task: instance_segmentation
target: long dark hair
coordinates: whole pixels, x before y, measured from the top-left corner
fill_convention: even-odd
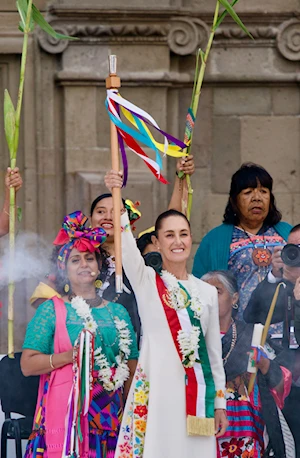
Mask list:
[[[264,187],[270,190],[270,205],[269,212],[264,223],[268,226],[272,226],[276,224],[281,220],[282,216],[281,212],[276,207],[274,195],[272,191],[273,185],[273,180],[270,174],[260,165],[248,162],[243,164],[233,175],[231,180],[231,184],[228,202],[224,213],[223,222],[227,224],[231,224],[235,225],[239,224],[239,211],[237,205],[237,196],[243,189],[252,188],[256,188],[259,184]]]

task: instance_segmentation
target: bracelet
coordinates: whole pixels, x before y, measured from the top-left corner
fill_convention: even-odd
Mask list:
[[[49,360],[51,369],[53,369],[54,371],[55,368],[53,364],[53,361],[52,361],[54,354],[51,354],[50,357],[50,362]]]
[[[183,179],[185,177],[185,173],[182,171],[178,172],[176,169],[176,175],[179,179]]]

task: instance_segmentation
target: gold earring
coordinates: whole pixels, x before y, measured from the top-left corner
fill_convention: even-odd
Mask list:
[[[64,287],[65,294],[66,293],[68,293],[70,291],[70,287],[68,283],[66,283]]]
[[[94,284],[95,284],[95,287],[96,289],[100,289],[102,287],[103,283],[100,279],[97,279]]]

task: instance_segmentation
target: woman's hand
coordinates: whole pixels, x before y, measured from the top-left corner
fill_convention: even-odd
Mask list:
[[[122,188],[123,184],[123,172],[121,171],[117,172],[117,171],[112,170],[108,172],[107,172],[104,179],[106,187],[107,187],[110,192],[111,192],[112,188]]]
[[[5,178],[5,184],[8,189],[14,187],[16,192],[22,187],[23,182],[18,167],[11,169],[10,166],[7,170]]]
[[[261,371],[263,375],[266,375],[268,373],[270,366],[270,360],[267,358],[263,356],[261,356],[259,360],[256,364],[256,367]]]
[[[215,430],[216,438],[220,437],[224,435],[227,428],[229,424],[226,413],[226,410],[222,409],[215,409]]]
[[[176,167],[177,173],[182,172],[187,175],[191,175],[190,176],[194,173],[195,169],[195,167],[194,160],[192,155],[187,155],[189,156],[179,158],[177,161]]]

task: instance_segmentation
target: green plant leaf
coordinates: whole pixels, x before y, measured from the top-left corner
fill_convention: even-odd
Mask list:
[[[4,98],[4,124],[6,139],[8,146],[10,154],[11,160],[15,155],[15,150],[14,146],[15,144],[16,122],[16,115],[14,106],[8,91],[9,90],[5,89]]]
[[[45,20],[43,16],[33,3],[32,8],[32,12],[33,12],[32,16],[35,23],[39,25],[42,30],[43,30],[49,35],[56,39],[61,39],[75,40],[79,39],[76,37],[72,37],[58,33],[54,30],[50,24]]]
[[[23,29],[24,30],[26,19],[26,12],[27,8],[25,9],[24,9],[22,4],[23,0],[17,0],[16,4],[21,20],[20,25]]]
[[[202,63],[203,64],[205,60],[205,52],[200,49],[201,64]]]
[[[21,222],[22,220],[22,209],[21,207],[17,207],[17,218],[18,222]]]
[[[20,30],[24,33],[25,26],[28,7],[28,0],[17,0],[16,4],[21,20],[19,24],[19,30]],[[34,27],[34,21],[31,15],[29,30],[32,31],[33,31]]]
[[[227,13],[226,9],[219,17],[216,24],[215,23],[214,30],[215,30],[220,26],[224,19],[227,14]],[[239,0],[233,0],[231,4],[232,8],[236,3],[238,3]]]
[[[191,105],[190,108],[192,108],[192,103],[194,99],[196,88],[198,77],[200,69],[200,64],[199,66],[200,59],[200,57],[202,61],[202,55],[203,51],[199,48],[197,52],[196,59],[195,75],[194,80],[192,95]]]
[[[253,39],[253,37],[247,29],[231,5],[228,1],[229,0],[218,0],[219,2],[225,9],[230,15],[232,18],[247,35],[252,39]]]

